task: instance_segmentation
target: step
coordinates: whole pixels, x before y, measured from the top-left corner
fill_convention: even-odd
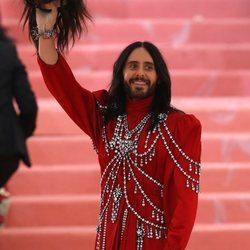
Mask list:
[[[202,70],[171,70],[170,74],[172,81],[172,93],[173,97],[223,97],[234,97],[238,96],[243,97],[250,97],[250,90],[249,86],[250,78],[250,74],[249,70],[242,71],[230,70],[232,71]],[[73,70],[77,81],[83,86],[91,91],[102,89],[108,89],[111,81],[112,74],[111,70]],[[45,85],[40,70],[31,70],[28,72],[31,85],[38,98],[50,98],[51,96]]]
[[[223,134],[215,133],[211,133],[209,134],[203,133],[202,142],[203,151],[202,158],[203,162],[220,162],[218,161],[225,162],[249,162],[250,150],[249,151],[250,143],[250,133],[243,134],[235,133],[227,133]]]
[[[36,136],[32,138],[28,141],[28,146],[30,150],[30,154],[34,164],[43,164],[49,165],[58,164],[79,164],[97,163],[97,155],[93,148],[92,142],[91,142],[90,138],[85,135],[70,135],[68,136]]]
[[[124,43],[129,43],[134,40],[139,40],[156,41],[159,43],[164,43],[166,42],[173,46],[175,45],[196,44],[210,44],[227,43],[231,44],[244,43],[250,43],[250,37],[249,31],[250,27],[250,19],[204,19],[200,18],[186,19],[179,19],[161,18],[153,19],[145,18],[139,19],[130,18],[126,19],[115,19],[115,23],[113,19],[97,19],[94,24],[88,24],[88,33],[82,36],[78,44],[106,44],[123,42]],[[8,29],[8,34],[18,43],[28,43],[28,35],[27,28],[22,32],[22,25],[18,22],[19,18],[5,20],[5,25]],[[124,31],[118,35],[116,35],[119,30]]]
[[[65,196],[55,196],[51,195],[47,196],[36,196],[24,197],[26,196],[12,197],[11,199],[11,203],[6,219],[5,227],[37,227],[72,226],[84,226],[95,225],[98,223],[99,201],[99,195],[87,195],[81,196],[77,195]]]
[[[223,70],[248,70],[250,67],[250,45],[246,44],[228,45],[230,44],[210,45],[193,45],[171,46],[168,44],[163,44],[157,43],[157,44],[166,60],[170,70]],[[111,70],[115,61],[118,57],[120,53],[129,43],[124,44],[96,45],[83,45],[77,44],[70,52],[66,58],[72,69],[77,70]],[[19,45],[18,49],[20,57],[27,67],[28,71],[35,70],[39,70],[36,61],[35,49],[30,45]]]
[[[250,120],[248,117],[250,106],[250,99],[242,97],[224,97],[220,98],[199,97],[195,98],[173,98],[172,104],[187,113],[194,113],[201,122],[203,128],[203,132],[220,133],[249,133],[250,129]]]
[[[232,0],[227,1],[223,0],[218,1],[212,0],[214,1],[202,0],[204,1],[196,0],[191,0],[187,1],[183,0],[179,1],[167,0],[156,0],[152,6],[152,1],[148,0],[144,1],[139,0],[127,1],[114,1],[109,1],[108,5],[104,3],[100,3],[97,1],[92,1],[89,6],[95,16],[108,17],[106,18],[115,17],[137,17],[135,18],[144,17],[152,17],[156,18],[161,17],[181,17],[179,18],[188,17],[199,16],[220,18],[227,17],[240,17],[249,16],[250,12],[248,8],[248,2],[243,0],[238,1]]]
[[[200,16],[206,18],[212,17],[215,18],[226,18],[230,17],[239,18],[249,17],[250,13],[248,6],[248,0],[187,0],[180,0],[176,1],[170,0],[156,0],[152,6],[152,0],[140,1],[142,0],[122,1],[111,0],[102,2],[96,0],[88,2],[88,7],[94,18],[126,18],[130,17],[137,18],[145,17],[152,18],[164,17],[175,18],[192,18],[195,16]],[[3,19],[10,17],[19,17],[22,10],[22,4],[13,0],[1,0],[1,7],[3,15]]]
[[[243,223],[250,222],[250,193],[220,193],[217,192],[213,193],[201,193],[199,196],[199,202],[197,215],[196,219],[197,223],[212,223],[216,224],[229,223]]]
[[[42,227],[35,228],[17,228],[5,229],[0,232],[0,250],[35,250],[74,250],[93,250],[95,243],[95,227],[58,227],[40,228]]]
[[[23,196],[15,197],[11,197],[11,204],[6,219],[5,227],[41,227],[74,226],[85,226],[96,225],[98,220],[99,204],[99,195],[69,196],[31,196],[27,197]],[[201,193],[199,197],[199,207],[196,219],[197,223],[212,223],[216,224],[223,223],[244,223],[250,220],[250,193]]]
[[[87,136],[75,135],[69,136],[35,136],[28,141],[31,156],[35,165],[68,164],[80,164],[97,163],[97,156],[93,148],[92,142],[90,140]],[[202,156],[202,161],[207,162],[248,162],[249,158],[250,133],[223,133],[225,134],[217,133],[203,133],[202,144],[204,150]]]
[[[208,163],[204,162],[202,163],[201,184],[201,193],[208,192],[248,192],[250,189],[250,183],[248,179],[250,168],[250,162],[243,163],[239,163],[235,162],[231,163],[222,162],[214,163]]]
[[[250,240],[249,236],[250,232],[250,226],[249,221],[247,223],[239,224],[232,223],[226,224],[199,224],[195,225],[193,232],[191,236],[190,241],[187,247],[187,250],[237,250],[249,250]]]
[[[49,166],[45,165],[36,165],[29,169],[24,166],[20,167],[18,172],[13,176],[8,184],[9,190],[13,196],[23,196],[46,195],[71,195],[98,194],[100,190],[100,168],[98,164],[88,164],[76,165],[71,164],[67,165],[53,165]],[[250,162],[242,163],[202,163],[201,188],[202,194],[208,192],[222,192],[226,193],[231,192],[248,192],[250,189],[249,175],[250,176]]]
[[[33,249],[42,250],[82,250],[84,245],[84,250],[90,250],[94,249],[95,233],[95,227],[54,227],[52,228],[18,228],[4,229],[0,234],[0,244],[1,250],[29,250]],[[207,224],[199,224],[195,226],[188,245],[187,250],[232,250],[238,249],[243,250],[248,250],[250,243],[249,235],[250,233],[250,224],[225,224],[221,225]]]
[[[178,97],[172,99],[172,104],[176,107],[186,112],[187,113],[194,113],[201,122],[204,132],[231,133],[235,132],[238,133],[248,133],[250,126],[250,119],[247,118],[250,111],[250,98],[236,97],[238,98],[216,98],[200,97],[190,98]],[[54,99],[48,99],[43,99],[38,101],[39,107],[38,121],[37,124],[36,135],[64,135],[83,134],[83,133],[64,111]]]
[[[86,194],[97,195],[100,190],[100,168],[98,164],[86,164],[76,165],[70,164],[68,165],[45,165],[39,166],[35,165],[30,169],[22,165],[17,173],[13,176],[8,184],[8,188],[12,195],[17,196],[23,195],[27,196],[40,195],[81,195]]]

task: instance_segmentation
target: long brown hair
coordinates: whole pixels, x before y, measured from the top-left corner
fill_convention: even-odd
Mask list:
[[[57,37],[57,47],[61,52],[68,49],[70,42],[74,45],[76,38],[80,37],[83,31],[87,31],[87,23],[86,25],[87,20],[93,20],[87,8],[85,1],[81,0],[60,0],[60,6],[58,9],[58,15],[56,23],[54,28],[56,29],[58,34]],[[38,45],[38,41],[32,35],[32,33],[37,26],[36,19],[36,7],[44,11],[50,11],[48,10],[44,10],[41,6],[47,3],[53,2],[55,0],[24,0],[24,9],[22,15],[21,20],[24,19],[23,28],[28,22],[29,34],[30,39],[34,42],[37,49]]]
[[[113,67],[113,75],[110,86],[109,91],[109,97],[107,109],[104,113],[104,122],[107,123],[112,119],[116,117],[125,113],[126,97],[126,93],[124,89],[124,82],[123,69],[127,59],[130,54],[137,48],[142,47],[146,49],[153,59],[158,77],[153,100],[151,107],[152,117],[152,123],[149,129],[153,129],[159,121],[158,115],[161,113],[166,113],[178,110],[171,105],[171,81],[169,72],[167,66],[163,57],[161,53],[157,47],[153,44],[146,41],[142,42],[138,41],[127,46],[121,53],[115,63]]]

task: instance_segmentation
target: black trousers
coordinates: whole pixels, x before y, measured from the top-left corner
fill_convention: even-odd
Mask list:
[[[0,188],[5,186],[5,185],[11,177],[16,171],[18,169],[20,157],[17,155],[14,155],[10,156],[0,156]]]

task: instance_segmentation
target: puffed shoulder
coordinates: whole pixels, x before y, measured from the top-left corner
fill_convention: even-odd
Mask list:
[[[107,90],[103,90],[105,89],[101,90],[100,90],[92,92],[97,102],[99,102],[99,104],[106,106],[108,101],[109,94],[108,94]]]
[[[193,131],[196,131],[198,134],[201,130],[201,124],[199,120],[192,114],[187,114],[183,112],[174,112],[170,113],[168,118],[169,120],[170,126],[173,127],[173,131],[178,134],[189,133]]]
[[[169,114],[167,123],[168,123],[169,130],[177,144],[181,147],[187,149],[185,149],[192,158],[195,158],[191,152],[191,148],[195,145],[199,144],[201,140],[201,135],[202,127],[200,121],[192,114],[187,114],[183,112],[174,112],[170,114]]]

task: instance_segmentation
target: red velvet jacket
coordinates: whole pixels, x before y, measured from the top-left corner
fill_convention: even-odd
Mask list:
[[[103,90],[92,93],[80,86],[77,82],[63,57],[59,54],[59,60],[54,66],[47,65],[37,58],[47,87],[74,122],[87,134],[91,137],[98,153],[98,157],[102,176],[101,181],[101,196],[100,221],[97,232],[96,243],[96,249],[107,249],[111,250],[124,249],[150,250],[154,249],[175,250],[181,250],[185,249],[192,230],[196,215],[198,194],[201,146],[201,124],[193,115],[188,115],[182,112],[173,112],[167,115],[162,113],[162,119],[154,133],[149,133],[147,129],[150,120],[149,109],[152,99],[151,97],[140,100],[127,100],[126,109],[126,115],[113,120],[103,127],[102,111],[105,107],[108,95],[107,91]],[[124,137],[129,133],[131,137]]]

